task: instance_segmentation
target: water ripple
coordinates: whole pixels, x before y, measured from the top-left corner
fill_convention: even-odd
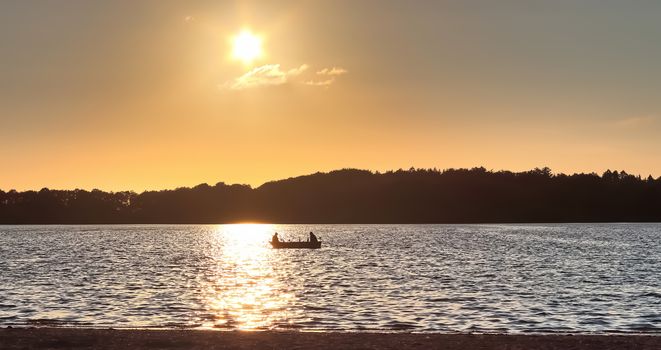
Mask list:
[[[586,225],[202,225],[180,226],[156,225],[96,226],[0,226],[0,325],[29,326],[242,329],[435,332],[552,332],[661,333],[661,224],[596,224]],[[271,250],[266,243],[273,231],[294,239],[305,236],[312,229],[325,241],[321,250]]]

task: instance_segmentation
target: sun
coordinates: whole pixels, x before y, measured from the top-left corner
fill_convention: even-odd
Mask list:
[[[241,61],[245,64],[249,64],[251,63],[262,55],[262,39],[248,30],[244,30],[232,39],[233,50],[232,53],[233,58]]]

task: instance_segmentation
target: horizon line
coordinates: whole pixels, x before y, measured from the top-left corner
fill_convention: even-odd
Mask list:
[[[311,173],[270,180],[256,186],[244,183],[227,183],[223,181],[219,181],[214,184],[209,184],[209,182],[201,182],[195,185],[189,186],[180,186],[172,188],[144,189],[142,191],[136,190],[108,190],[97,187],[89,188],[76,187],[72,189],[50,188],[46,186],[39,189],[21,189],[11,188],[7,190],[0,188],[0,192],[8,193],[13,191],[18,192],[38,192],[43,190],[56,191],[74,191],[78,190],[90,192],[97,190],[108,193],[131,192],[138,194],[148,192],[169,191],[173,191],[178,189],[193,188],[204,185],[211,186],[215,186],[219,184],[224,184],[228,186],[245,186],[251,189],[257,189],[267,184],[282,181],[319,174],[326,175],[334,172],[345,171],[363,171],[368,172],[374,175],[400,172],[421,171],[431,171],[441,173],[456,170],[469,170],[484,169],[484,171],[492,173],[507,172],[518,174],[547,169],[552,176],[565,175],[565,176],[580,175],[595,175],[601,177],[608,171],[622,173],[636,177],[643,178],[642,174],[632,174],[623,169],[621,170],[611,170],[610,168],[600,174],[595,171],[587,172],[580,172],[564,173],[562,172],[554,173],[550,167],[536,167],[528,170],[516,171],[501,169],[497,170],[493,169],[488,169],[483,166],[475,166],[470,168],[466,167],[459,167],[455,168],[451,167],[441,169],[436,167],[430,168],[418,168],[414,167],[384,170],[375,170],[349,167],[341,168],[325,171],[318,171]],[[661,179],[661,176],[657,177],[647,174],[654,179]]]

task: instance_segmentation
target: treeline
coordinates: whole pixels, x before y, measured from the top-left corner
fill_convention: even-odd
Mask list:
[[[382,173],[351,169],[320,173],[267,183],[254,189],[247,185],[203,184],[189,188],[138,193],[74,190],[0,191],[0,224],[206,223],[255,222],[298,223],[481,223],[514,222],[608,222],[661,221],[661,178],[633,176],[623,171],[607,171],[603,174],[554,174],[547,168],[515,173],[508,171],[489,172],[484,168],[436,170],[437,169],[410,169]]]

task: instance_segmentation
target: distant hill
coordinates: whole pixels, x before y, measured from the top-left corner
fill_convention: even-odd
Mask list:
[[[254,189],[246,185],[227,185],[221,182],[213,186],[202,184],[192,188],[142,192],[112,192],[76,190],[0,191],[0,224],[164,223],[225,223],[246,221],[284,223],[488,223],[511,222],[616,222],[661,221],[661,178],[656,179],[630,175],[623,171],[608,171],[603,174],[554,174],[547,168],[515,173],[507,171],[492,172],[483,168],[438,170],[412,169],[375,173],[364,170],[346,169],[270,182]]]

